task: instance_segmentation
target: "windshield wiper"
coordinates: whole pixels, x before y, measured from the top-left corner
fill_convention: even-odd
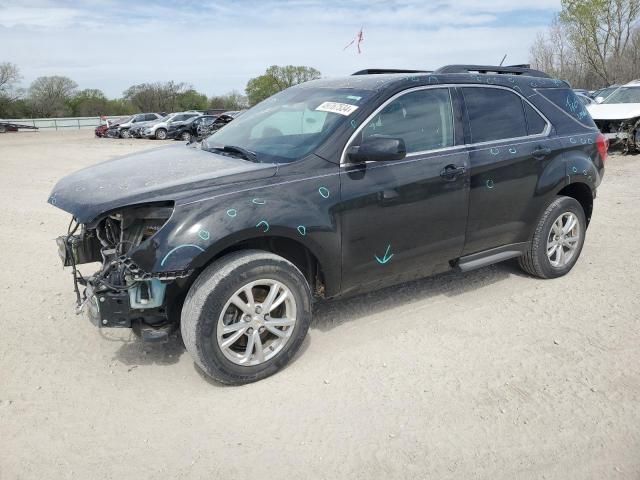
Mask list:
[[[209,151],[221,151],[223,152],[241,154],[239,155],[247,160],[254,162],[258,162],[256,153],[238,146],[230,145],[226,145],[222,147],[210,147],[206,149]]]

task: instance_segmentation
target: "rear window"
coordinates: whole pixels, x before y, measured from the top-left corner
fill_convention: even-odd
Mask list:
[[[541,88],[536,91],[565,113],[583,125],[592,128],[596,126],[585,106],[571,89],[567,88]]]
[[[472,143],[478,143],[506,139],[523,137],[527,136],[527,124],[522,99],[517,95],[507,90],[492,88],[467,87],[462,89],[467,110],[468,111]]]

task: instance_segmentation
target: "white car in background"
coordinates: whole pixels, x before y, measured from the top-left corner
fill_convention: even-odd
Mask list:
[[[145,128],[142,133],[142,137],[151,138],[162,140],[166,139],[168,127],[172,122],[179,122],[187,120],[193,117],[202,115],[202,113],[195,111],[190,111],[186,112],[180,112],[172,114],[158,122],[150,125]]]
[[[118,125],[118,131],[120,138],[129,138],[129,129],[141,123],[157,121],[163,117],[157,113],[143,113],[134,115],[124,122]]]
[[[624,153],[635,153],[640,152],[640,80],[635,80],[620,87],[605,99],[602,103],[589,105],[586,107],[599,129],[609,141],[612,146],[621,145]]]

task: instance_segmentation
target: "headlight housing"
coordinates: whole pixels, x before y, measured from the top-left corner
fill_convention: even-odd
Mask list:
[[[123,209],[115,214],[120,217],[121,238],[126,251],[136,247],[156,234],[167,222],[173,213],[174,207],[173,202],[164,202],[130,207]]]

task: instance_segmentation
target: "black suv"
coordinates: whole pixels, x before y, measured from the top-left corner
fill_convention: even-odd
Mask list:
[[[110,160],[65,177],[54,188],[48,202],[74,215],[68,234],[57,240],[63,263],[72,268],[79,309],[86,308],[91,320],[100,327],[132,327],[146,340],[163,341],[179,324],[186,347],[202,370],[220,382],[240,384],[262,379],[283,367],[300,347],[310,325],[313,299],[352,294],[450,270],[464,271],[517,257],[523,269],[536,277],[553,278],[569,273],[580,255],[607,153],[607,142],[567,84],[525,67],[455,66],[431,72],[367,70],[346,78],[311,81],[273,95],[206,139],[198,148],[174,145]],[[76,265],[99,261],[102,267],[91,276],[81,276]]]
[[[180,140],[188,142],[198,137],[198,129],[206,127],[212,124],[219,117],[216,115],[200,115],[202,116],[194,117],[184,122],[179,122],[169,125],[166,137],[168,139]]]

